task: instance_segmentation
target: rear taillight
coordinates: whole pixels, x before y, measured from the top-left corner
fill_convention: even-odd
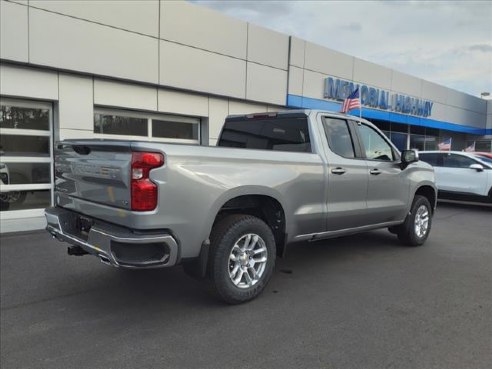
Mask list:
[[[157,199],[158,189],[156,184],[149,179],[149,174],[151,169],[159,167],[164,164],[164,157],[161,153],[147,152],[132,152],[131,179],[131,209],[135,211],[147,211],[154,210],[157,205]]]

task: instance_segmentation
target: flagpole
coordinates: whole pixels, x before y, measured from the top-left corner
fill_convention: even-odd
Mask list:
[[[359,101],[360,105],[359,109],[360,121],[362,120],[362,100],[361,91],[359,88]]]

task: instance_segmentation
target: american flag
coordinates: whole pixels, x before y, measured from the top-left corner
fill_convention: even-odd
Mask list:
[[[359,98],[359,90],[358,88],[354,91],[344,100],[341,111],[342,113],[346,113],[350,110],[356,108],[361,108],[361,106]]]
[[[473,142],[473,144],[469,146],[464,149],[465,152],[474,152],[475,150],[475,142]]]
[[[448,138],[446,139],[445,139],[440,143],[438,145],[439,150],[442,151],[450,151],[451,149],[452,138]]]

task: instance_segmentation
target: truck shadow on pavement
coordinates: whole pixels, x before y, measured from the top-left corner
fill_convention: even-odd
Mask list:
[[[57,308],[76,311],[85,310],[120,314],[124,311],[134,311],[141,314],[178,309],[223,308],[228,307],[212,294],[207,281],[194,279],[185,274],[181,267],[165,269],[137,270],[128,270],[111,268],[101,264],[95,258],[87,256],[77,257],[66,255],[62,245],[42,233],[31,236],[27,235],[5,238],[2,247],[2,311],[22,309],[43,304],[53,305]],[[355,262],[366,262],[370,258],[374,263],[390,254],[416,250],[401,246],[396,237],[385,230],[380,230],[352,236],[322,241],[293,244],[288,246],[286,257],[277,259],[275,272],[269,284],[260,298],[251,303],[256,303],[269,293],[276,293],[281,289],[284,294],[295,296],[297,289],[302,289],[302,285],[293,283],[301,278],[306,281],[326,277],[325,272],[330,271],[334,276],[336,269]],[[19,252],[30,253],[31,257],[27,265],[18,258]],[[29,243],[33,236],[39,238],[40,245]]]
[[[156,308],[162,309],[171,306],[202,308],[224,307],[228,306],[216,298],[206,280],[196,280],[186,275],[181,267],[167,269],[145,270],[111,270],[98,273],[97,279],[105,279],[106,288],[92,292],[87,302],[91,301],[98,305],[99,309],[109,310],[115,309],[115,305],[128,307],[135,306],[142,306],[144,310]],[[271,281],[263,294],[278,293],[278,280],[288,289],[289,280],[295,279],[302,275],[303,279],[316,278],[319,271],[328,270],[335,265],[371,258],[376,258],[395,249],[399,252],[407,248],[400,245],[396,237],[385,230],[328,240],[313,242],[308,242],[289,245],[286,257],[277,259],[277,265]]]

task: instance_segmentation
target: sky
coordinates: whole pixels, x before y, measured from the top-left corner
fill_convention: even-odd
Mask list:
[[[236,1],[232,0],[214,1],[195,0],[194,3],[211,8],[236,18],[290,35],[381,65],[479,97],[483,91],[492,93],[492,1],[384,1],[380,0],[338,1]]]

